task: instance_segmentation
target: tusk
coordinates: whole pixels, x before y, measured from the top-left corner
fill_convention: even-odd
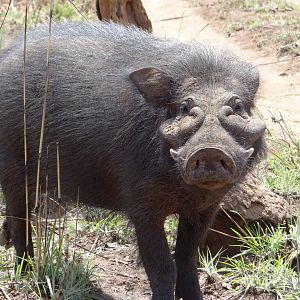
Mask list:
[[[170,152],[170,154],[172,158],[176,161],[178,160],[178,156],[179,156],[178,152],[177,152],[173,149],[171,147]]]
[[[248,160],[249,157],[251,157],[252,153],[253,155],[254,149],[253,147],[251,148],[247,150],[246,151],[245,153]]]

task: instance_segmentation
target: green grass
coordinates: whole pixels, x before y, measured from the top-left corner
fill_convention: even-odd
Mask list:
[[[261,224],[257,223],[251,227],[247,227],[247,237],[238,232],[235,232],[239,240],[243,245],[243,251],[235,257],[227,258],[224,262],[225,267],[222,270],[225,277],[231,278],[231,284],[235,285],[248,291],[258,290],[272,292],[284,299],[287,297],[296,297],[300,296],[300,282],[299,273],[293,267],[292,255],[295,249],[291,247],[291,243],[295,243],[293,237],[288,233],[294,225],[288,225],[288,229],[282,226],[275,228],[266,225],[264,229]]]
[[[122,215],[109,213],[101,209],[84,208],[80,210],[80,220],[76,221],[71,219],[60,222],[65,224],[62,240],[52,229],[48,235],[47,246],[41,249],[42,254],[39,265],[31,261],[33,271],[26,277],[17,276],[18,285],[13,275],[12,253],[0,252],[0,277],[3,285],[7,286],[8,281],[17,290],[33,294],[38,298],[45,295],[57,297],[63,295],[67,299],[90,299],[94,279],[93,268],[87,259],[83,259],[87,252],[83,249],[74,253],[75,241],[70,238],[78,235],[83,236],[90,236],[91,244],[98,238],[103,242],[107,241],[121,244],[132,243],[134,234],[133,229],[128,224],[128,220]],[[300,295],[300,268],[299,264],[300,246],[300,216],[299,218],[274,228],[265,224],[256,223],[250,226],[246,226],[243,230],[233,232],[242,251],[238,255],[231,257],[224,257],[221,252],[214,256],[209,252],[200,254],[201,271],[207,273],[208,284],[219,281],[240,293],[270,292],[275,294],[281,299],[297,300]],[[285,195],[293,193],[299,195],[299,182],[300,159],[299,142],[282,119],[276,120],[282,131],[282,138],[270,138],[272,152],[265,163],[261,174],[265,183],[276,192]],[[174,216],[168,218],[165,224],[165,229],[171,250],[175,247],[178,217]]]
[[[76,300],[85,299],[97,299],[93,292],[93,283],[95,280],[95,267],[91,265],[92,255],[80,252],[76,244],[76,238],[71,238],[67,226],[67,220],[63,218],[46,223],[48,229],[46,237],[43,233],[44,229],[39,232],[35,232],[36,239],[35,248],[36,260],[29,259],[27,262],[30,267],[30,272],[25,274],[21,273],[22,264],[20,264],[14,275],[13,266],[12,249],[8,251],[0,251],[0,284],[21,295],[29,295],[37,299],[44,299],[48,297],[52,299],[72,299]],[[46,225],[44,220],[38,224],[42,227]]]
[[[299,48],[300,42],[300,6],[291,1],[283,0],[249,0],[245,1],[239,0],[211,0],[208,6],[207,1],[201,0],[189,0],[194,5],[199,5],[204,7],[204,17],[208,15],[216,18],[209,17],[210,24],[216,25],[217,30],[221,30],[230,35],[237,32],[243,32],[247,33],[240,38],[251,41],[259,48],[275,51],[280,56],[290,55],[291,56],[299,56],[300,52]]]
[[[266,161],[263,165],[264,172],[260,174],[262,181],[271,189],[277,193],[285,195],[295,194],[300,196],[300,141],[296,139],[292,131],[285,122],[281,115],[279,119],[273,118],[275,122],[277,122],[281,129],[282,134],[282,138],[275,138],[271,136],[269,139],[269,146],[270,152]]]
[[[199,257],[200,269],[201,271],[206,273],[208,277],[208,282],[213,282],[217,279],[221,279],[220,272],[219,264],[221,259],[222,251],[220,250],[213,256],[209,248],[204,252],[199,252]]]
[[[54,226],[47,237],[38,234],[39,241],[35,249],[41,253],[40,257],[35,261],[29,261],[32,271],[25,276],[20,274],[18,269],[14,277],[12,251],[7,252],[0,250],[0,285],[9,282],[13,289],[26,294],[33,294],[40,299],[46,295],[51,297],[51,299],[75,299],[92,299],[91,289],[94,276],[94,268],[87,259],[83,258],[84,254],[74,253],[76,246],[71,244],[70,232],[61,232],[58,238]],[[95,12],[91,11],[91,5],[92,1],[88,0],[81,4],[76,1],[73,2],[82,14],[78,13],[77,9],[67,1],[56,2],[53,11],[53,21],[62,21],[66,20],[81,21],[87,18],[91,19],[95,19]],[[0,33],[0,50],[9,41],[11,37],[23,31],[25,11],[24,6],[16,5],[12,5]],[[41,5],[39,1],[31,1],[28,13],[28,28],[33,27],[40,23],[48,23],[49,17],[49,6]],[[0,11],[0,21],[4,18],[6,7],[1,6]],[[116,230],[118,234],[118,239],[121,235],[119,226]]]
[[[128,244],[133,242],[134,238],[134,232],[132,227],[128,224],[128,220],[122,214],[113,214],[101,209],[81,207],[73,210],[70,217],[63,217],[53,220],[47,222],[47,236],[44,235],[46,223],[45,219],[41,218],[39,227],[36,227],[36,222],[33,222],[34,230],[35,261],[31,260],[28,262],[31,267],[30,273],[26,274],[21,274],[21,267],[14,273],[14,252],[13,248],[8,250],[0,249],[0,286],[14,295],[17,294],[21,296],[25,299],[27,296],[31,299],[45,299],[45,297],[52,299],[100,299],[93,290],[98,290],[96,279],[97,272],[96,267],[93,263],[97,251],[97,247],[102,247],[108,243]]]
[[[165,222],[164,227],[168,242],[170,249],[175,249],[176,243],[177,234],[177,230],[179,219],[180,218],[176,215],[172,215],[168,217]]]
[[[234,289],[242,293],[248,293],[269,292],[276,294],[281,299],[298,299],[300,296],[300,275],[298,263],[298,258],[300,254],[299,248],[300,230],[300,217],[297,222],[293,222],[285,226],[272,227],[265,224],[256,223],[245,227],[246,232],[234,231],[238,244],[242,244],[242,251],[238,254],[232,257],[223,257],[219,252],[213,257],[209,251],[205,254],[200,254],[201,270],[207,273],[209,279],[218,280],[229,285]]]
[[[127,218],[123,214],[113,213],[109,211],[103,209],[91,208],[85,207],[82,212],[83,220],[78,221],[79,230],[82,234],[87,233],[99,238],[107,240],[111,242],[115,242],[119,244],[127,244],[133,241],[134,234],[134,230],[132,226],[129,222]],[[74,230],[74,224],[70,225]]]
[[[235,7],[238,7],[243,10],[248,11],[262,13],[275,13],[279,11],[283,12],[288,11],[290,11],[298,8],[296,4],[292,1],[282,0],[248,0],[244,1],[240,0],[230,0],[222,2],[230,3],[228,4]]]
[[[99,209],[84,208],[79,215],[79,209],[75,208],[71,218],[63,217],[46,222],[44,218],[40,218],[39,226],[33,221],[34,229],[35,260],[28,260],[31,270],[29,274],[21,274],[21,265],[14,274],[14,253],[13,248],[8,250],[0,249],[0,286],[6,287],[12,292],[22,295],[29,295],[35,299],[43,299],[46,297],[53,299],[70,299],[74,300],[87,299],[101,299],[92,290],[97,289],[96,278],[96,266],[92,264],[98,244],[93,244],[96,240],[100,242],[102,246],[107,243],[115,242],[119,244],[131,243],[133,240],[133,231],[132,227],[128,225],[128,220],[122,215],[109,213],[106,211]],[[46,237],[44,234],[46,223],[48,228]]]
[[[284,141],[273,141],[277,149],[279,149],[277,153],[272,153],[269,157],[267,163],[267,171],[266,176],[262,176],[264,183],[268,186],[274,191],[280,194],[286,194],[295,193],[300,194],[300,158],[298,146],[294,145],[288,144]]]
[[[94,7],[93,8],[94,1],[90,0],[84,1],[79,0],[70,2],[66,0],[55,1],[53,12],[53,21],[55,22],[68,20],[77,21],[92,20],[96,19],[96,13]],[[24,4],[13,4],[11,5],[3,27],[0,32],[0,49],[4,47],[11,39],[14,36],[24,30],[24,25],[25,9]],[[29,1],[28,18],[27,20],[28,24],[28,28],[33,27],[41,23],[48,23],[49,17],[49,1],[47,6],[40,1]],[[7,7],[3,5],[0,9],[0,23],[3,20]]]

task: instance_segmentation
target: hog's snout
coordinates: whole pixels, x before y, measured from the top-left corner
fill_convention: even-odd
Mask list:
[[[193,184],[206,189],[212,190],[223,187],[227,184],[232,182],[235,178],[237,172],[235,163],[232,157],[222,149],[211,147],[199,149],[192,153],[188,158],[186,162],[185,168],[185,181],[189,184]]]

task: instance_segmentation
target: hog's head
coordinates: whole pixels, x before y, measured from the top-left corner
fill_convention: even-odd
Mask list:
[[[198,67],[194,66],[178,73],[184,76],[173,76],[163,70],[153,67],[141,69],[130,74],[131,79],[147,102],[156,107],[167,110],[166,119],[160,126],[159,131],[161,138],[168,149],[169,155],[176,163],[184,182],[188,185],[207,190],[216,190],[232,185],[243,175],[262,148],[265,123],[261,120],[252,116],[251,109],[254,105],[254,97],[259,84],[258,72],[249,64],[238,60],[235,64],[226,62],[218,63],[214,61],[208,64],[200,63]]]

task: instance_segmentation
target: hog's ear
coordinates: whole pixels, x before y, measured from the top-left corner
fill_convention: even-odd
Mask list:
[[[144,98],[149,103],[155,107],[164,107],[172,102],[172,87],[173,81],[171,77],[161,70],[153,67],[148,67],[150,68],[145,68],[132,72],[129,76]]]

